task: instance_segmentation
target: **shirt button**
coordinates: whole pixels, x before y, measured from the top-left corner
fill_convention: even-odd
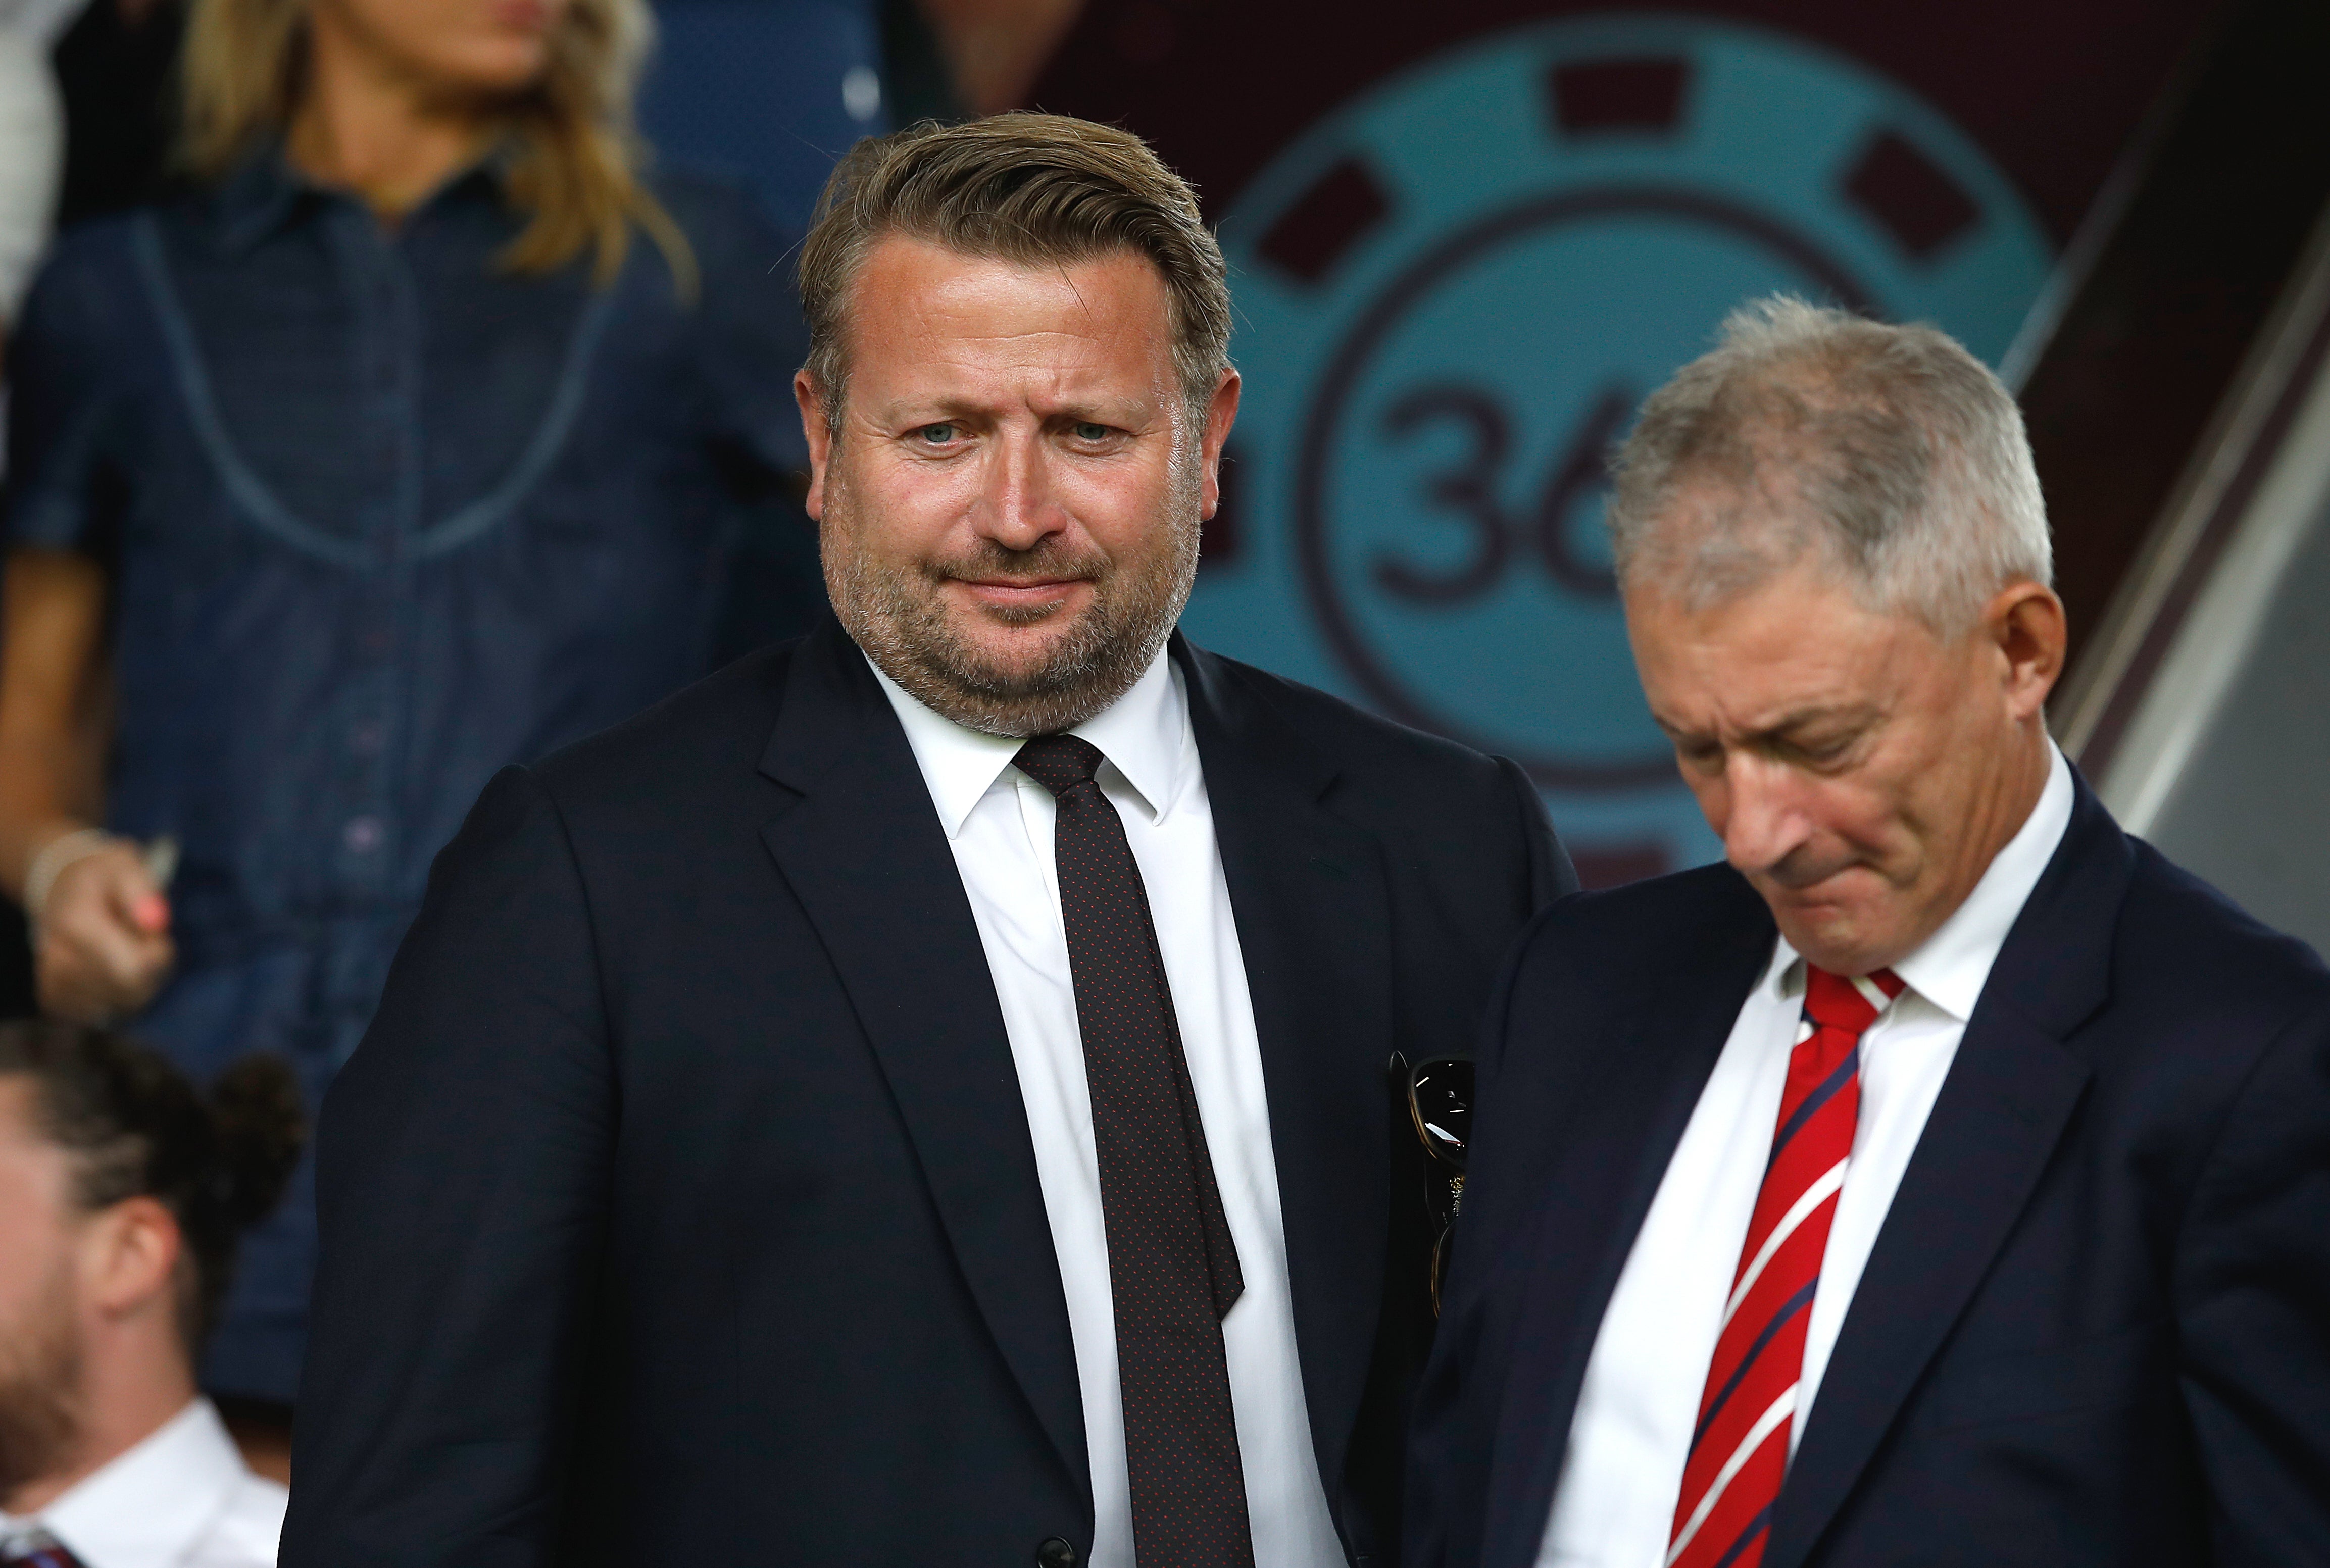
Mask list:
[[[350,852],[360,855],[368,855],[379,849],[384,838],[384,826],[379,817],[367,815],[352,818],[344,826],[343,834],[344,844]]]
[[[380,720],[363,721],[355,725],[349,737],[350,749],[355,754],[362,756],[374,756],[384,749],[386,727]]]
[[[1056,1536],[1045,1539],[1037,1549],[1036,1559],[1040,1568],[1074,1568],[1077,1561],[1077,1554],[1072,1544],[1064,1538]]]

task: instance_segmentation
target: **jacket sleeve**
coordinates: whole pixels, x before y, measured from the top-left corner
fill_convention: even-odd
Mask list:
[[[532,1565],[553,1560],[559,1481],[592,1280],[602,1246],[616,1109],[589,910],[564,828],[543,785],[513,768],[496,777],[433,869],[424,908],[395,960],[375,1022],[329,1094],[317,1134],[321,1252],[295,1440],[295,1485],[279,1551],[284,1568],[360,1568],[372,1564]]]
[[[1578,881],[1571,859],[1557,833],[1537,789],[1522,770],[1509,759],[1495,760],[1509,789],[1512,791],[1529,860],[1530,900],[1529,912],[1533,913],[1560,898],[1578,890]]]
[[[2178,1247],[2176,1292],[2183,1386],[2212,1500],[2213,1561],[2226,1568],[2330,1563],[2330,1005],[2318,1004],[2284,1032],[2262,1057],[2225,1119],[2194,1195]]]

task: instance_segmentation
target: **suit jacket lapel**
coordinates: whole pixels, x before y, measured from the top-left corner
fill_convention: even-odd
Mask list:
[[[1797,1568],[1813,1550],[1967,1303],[2029,1199],[2083,1092],[2090,1072],[2062,1042],[2107,999],[2111,933],[2133,865],[2127,840],[2081,782],[2071,824],[1996,961],[1854,1294],[1778,1503],[1766,1568]]]
[[[1300,1359],[1316,1457],[1331,1499],[1336,1497],[1371,1355],[1383,1282],[1389,1176],[1383,1064],[1392,1050],[1388,896],[1377,839],[1332,814],[1321,803],[1336,773],[1300,750],[1252,689],[1177,635],[1172,654],[1182,669],[1248,984],[1263,1063]]]
[[[989,967],[956,866],[909,743],[861,655],[835,622],[828,621],[796,651],[778,724],[764,754],[761,770],[802,797],[763,828],[764,841],[818,932],[881,1063],[965,1278],[1013,1373],[1070,1474],[1089,1488],[1089,1469],[1073,1342],[1018,1082]]]
[[[1482,1545],[1483,1563],[1518,1568],[1535,1561],[1549,1516],[1586,1364],[1615,1288],[1668,1167],[1750,988],[1770,959],[1776,930],[1760,900],[1737,876],[1725,875],[1723,905],[1711,934],[1675,932],[1677,949],[1698,956],[1689,984],[1662,984],[1632,1031],[1600,1043],[1561,1044],[1566,1070],[1537,1100],[1550,1100],[1556,1119],[1528,1135],[1490,1133],[1517,1143],[1522,1136],[1551,1152],[1545,1172],[1519,1172],[1537,1193],[1559,1195],[1542,1206],[1535,1232],[1520,1237],[1511,1255],[1530,1270],[1515,1323],[1510,1374],[1504,1379]],[[1507,1053],[1553,1050],[1559,1042],[1508,1041]]]

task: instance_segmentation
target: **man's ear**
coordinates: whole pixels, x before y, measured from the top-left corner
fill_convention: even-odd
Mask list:
[[[2002,589],[1984,609],[1984,627],[2003,660],[2006,695],[2011,715],[2019,722],[2037,717],[2062,673],[2067,649],[2067,619],[2061,601],[2049,587],[2032,581],[2021,580]]]
[[[801,369],[793,377],[793,387],[810,459],[810,481],[803,501],[804,510],[812,520],[822,522],[823,493],[832,442],[832,430],[827,420],[819,390],[807,369]]]
[[[1201,519],[1212,519],[1218,509],[1220,498],[1219,463],[1228,436],[1234,425],[1242,392],[1241,376],[1234,367],[1226,367],[1208,405],[1202,441],[1203,475],[1201,492]]]
[[[108,1317],[130,1317],[147,1309],[157,1301],[171,1307],[175,1276],[185,1248],[183,1231],[167,1207],[149,1195],[126,1199],[90,1217],[83,1241],[83,1299]]]

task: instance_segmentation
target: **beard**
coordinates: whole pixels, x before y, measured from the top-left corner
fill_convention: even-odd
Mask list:
[[[1139,560],[1122,563],[1095,550],[1075,550],[1049,535],[1027,551],[1012,551],[987,538],[959,556],[902,562],[877,558],[864,543],[867,534],[846,491],[833,491],[822,549],[828,590],[837,615],[854,640],[892,680],[926,707],[967,728],[1014,740],[1064,732],[1113,705],[1140,679],[1170,635],[1194,584],[1200,525],[1195,475],[1175,485],[1157,551]],[[1009,663],[982,649],[952,624],[942,593],[947,581],[994,578],[1084,580],[1092,588],[1092,601],[1035,658]],[[1005,626],[1033,626],[1063,613],[1054,607],[974,610]]]
[[[82,1431],[80,1401],[83,1356],[72,1311],[70,1274],[62,1261],[48,1289],[43,1292],[25,1318],[0,1333],[0,1509],[5,1509],[25,1487],[68,1469]]]

